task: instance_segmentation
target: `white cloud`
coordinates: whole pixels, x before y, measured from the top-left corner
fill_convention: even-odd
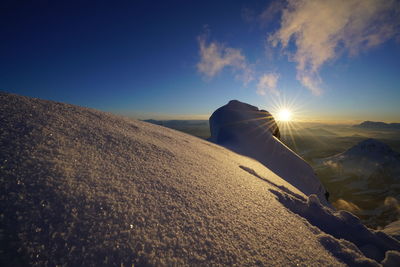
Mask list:
[[[257,94],[261,95],[265,95],[268,93],[279,95],[279,91],[277,89],[277,84],[279,77],[279,75],[275,73],[268,73],[270,74],[265,74],[262,76],[261,76],[257,85]]]
[[[241,80],[245,85],[253,80],[253,71],[249,65],[247,64],[246,59],[239,49],[224,46],[224,45],[214,41],[207,44],[204,34],[198,38],[200,50],[200,61],[197,65],[197,70],[208,78],[212,78],[220,72],[226,67],[230,67],[235,74],[235,78]]]
[[[345,52],[352,57],[363,51],[379,45],[391,38],[399,34],[400,18],[400,3],[396,0],[288,0],[288,6],[283,9],[280,29],[269,37],[270,43],[274,46],[280,45],[289,52],[289,44],[293,41],[296,46],[295,52],[289,58],[297,63],[297,79],[307,88],[315,94],[321,94],[321,81],[319,74],[320,68],[327,62],[334,59]]]

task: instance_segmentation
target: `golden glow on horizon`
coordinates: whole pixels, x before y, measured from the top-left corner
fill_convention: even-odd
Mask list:
[[[277,116],[277,120],[280,121],[288,122],[289,121],[292,119],[292,114],[288,109],[284,108],[284,109],[279,110]]]

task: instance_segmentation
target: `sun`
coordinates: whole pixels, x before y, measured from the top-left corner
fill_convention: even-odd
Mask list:
[[[279,109],[277,116],[277,120],[280,121],[286,122],[291,121],[292,115],[292,113],[287,109],[281,109],[280,111]]]

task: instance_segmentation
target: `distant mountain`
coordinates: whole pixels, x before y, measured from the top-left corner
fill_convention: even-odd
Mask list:
[[[370,138],[360,142],[356,145],[344,152],[334,156],[326,159],[325,162],[335,163],[340,165],[341,169],[345,172],[349,172],[357,174],[367,174],[369,175],[379,169],[391,167],[391,168],[395,168],[400,167],[400,153],[393,150],[386,144],[375,139]]]
[[[365,121],[360,124],[356,125],[353,126],[353,127],[369,129],[396,129],[400,130],[400,123],[391,123],[377,122],[369,121]]]
[[[372,227],[384,226],[393,221],[399,219],[400,213],[399,205],[400,197],[400,154],[392,149],[386,144],[375,139],[365,139],[344,152],[322,160],[322,164],[318,168],[317,172],[335,201],[343,199],[351,203],[356,205],[358,210],[353,212],[360,217],[363,218],[365,223]]]
[[[343,155],[350,156],[359,156],[366,157],[364,156],[373,157],[383,157],[383,159],[388,159],[388,158],[392,159],[394,158],[399,159],[400,153],[397,152],[393,150],[386,144],[375,139],[371,138],[370,138],[360,142],[356,145],[344,152]]]

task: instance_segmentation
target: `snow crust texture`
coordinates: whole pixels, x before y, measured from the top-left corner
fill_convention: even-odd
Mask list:
[[[397,241],[382,233],[364,229],[354,217],[333,212],[319,203],[316,197],[310,198],[260,163],[203,140],[170,129],[93,110],[70,105],[0,93],[0,180],[2,192],[0,202],[1,245],[0,266],[140,266],[241,265],[246,266],[327,266],[396,264],[399,257]],[[334,233],[329,227],[341,231],[357,231],[357,235],[352,240],[342,233]],[[370,250],[360,247],[360,239],[373,246]],[[312,220],[313,213],[320,215]]]

